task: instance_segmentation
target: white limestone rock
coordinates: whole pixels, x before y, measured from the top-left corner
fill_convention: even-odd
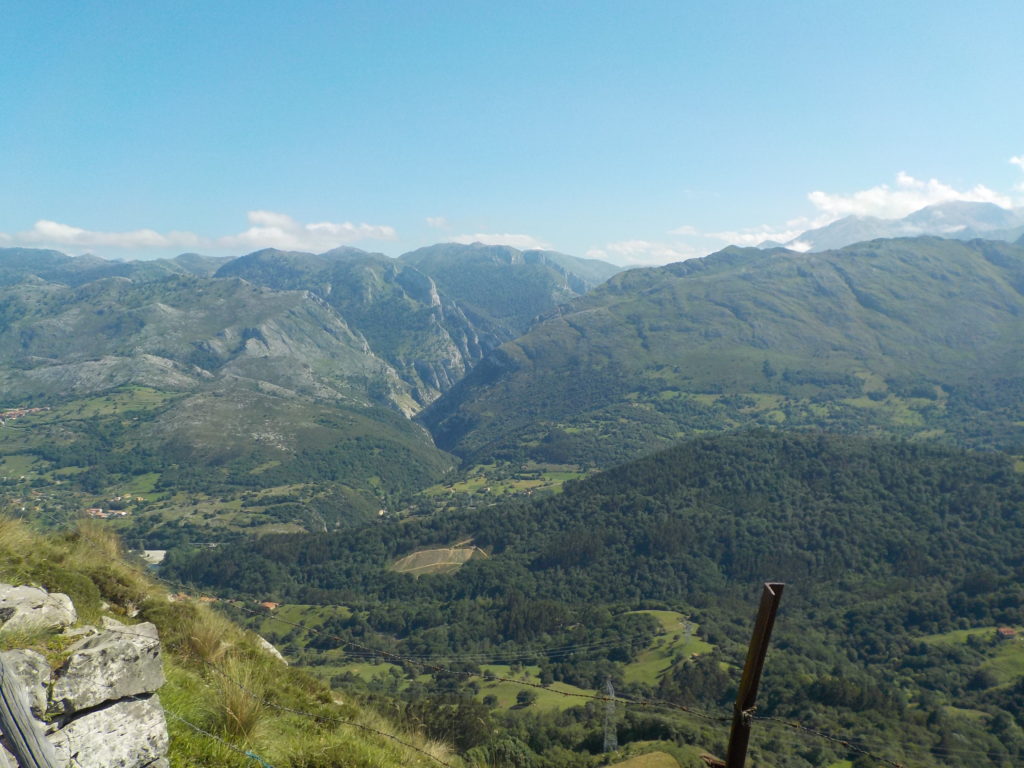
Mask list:
[[[274,645],[260,635],[257,635],[257,640],[260,647],[275,658],[285,665],[289,665],[288,661]]]
[[[117,628],[110,628],[93,637],[89,637],[72,646],[73,652],[55,675],[56,679],[51,692],[51,702],[58,710],[69,713],[96,706],[105,702],[155,691],[164,683],[164,676],[156,627],[151,622]]]
[[[166,758],[169,742],[164,713],[157,696],[153,694],[114,703],[82,715],[48,736],[56,748],[58,759],[68,765],[78,768],[153,768],[167,765]]]
[[[78,618],[72,602],[67,595],[60,593],[50,593],[37,587],[0,584],[0,629],[5,631],[20,630],[58,629],[73,625]]]

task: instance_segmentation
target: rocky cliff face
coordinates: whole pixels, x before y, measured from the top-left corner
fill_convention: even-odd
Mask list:
[[[63,653],[64,660],[54,669],[41,653],[26,649],[4,651],[1,655],[5,669],[22,684],[32,713],[56,750],[58,764],[83,768],[166,768],[169,742],[164,713],[156,692],[164,682],[160,644],[155,625],[148,623],[129,625],[104,617],[102,627],[86,626],[69,629],[78,619],[68,596],[32,587],[0,584],[0,632],[44,630],[61,630],[71,644]],[[0,733],[0,750],[10,746]],[[6,753],[9,764],[18,765],[12,754]]]

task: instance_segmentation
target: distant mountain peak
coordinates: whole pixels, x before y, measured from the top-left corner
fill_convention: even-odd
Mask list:
[[[1024,209],[1007,209],[990,202],[977,202],[957,200],[928,205],[901,218],[887,219],[871,216],[849,215],[824,226],[806,231],[783,245],[790,248],[820,252],[874,239],[928,235],[964,240],[980,238],[1013,242],[1024,234]]]

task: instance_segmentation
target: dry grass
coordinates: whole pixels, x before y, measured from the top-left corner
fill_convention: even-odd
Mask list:
[[[94,520],[85,519],[78,522],[76,533],[77,534],[73,540],[72,552],[73,556],[84,556],[92,559],[99,558],[112,562],[121,562],[123,554],[121,543],[117,535]]]
[[[188,633],[188,649],[203,663],[213,664],[222,660],[237,638],[240,630],[228,619],[215,611],[205,608],[201,608],[195,611]]]
[[[260,668],[238,657],[228,656],[222,666],[223,675],[219,681],[219,714],[223,729],[229,736],[247,743],[256,739],[268,714],[264,699],[266,688],[266,679]]]
[[[39,537],[21,520],[0,516],[0,574],[5,578],[15,579],[21,571],[26,554],[37,550]]]

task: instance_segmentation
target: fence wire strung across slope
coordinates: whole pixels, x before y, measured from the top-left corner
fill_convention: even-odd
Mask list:
[[[662,699],[645,699],[617,696],[613,699],[607,695],[557,690],[535,682],[481,672],[472,672],[456,670],[440,665],[422,661],[417,658],[370,647],[334,634],[286,620],[282,618],[246,607],[243,600],[239,599],[231,603],[237,608],[251,615],[265,618],[336,641],[339,646],[355,648],[361,657],[378,657],[399,665],[407,664],[437,673],[441,673],[468,679],[475,678],[493,682],[502,682],[542,690],[550,694],[605,703],[612,700],[627,706],[638,706],[644,708],[666,708],[681,712],[706,721],[725,723],[731,722],[731,715],[718,715]],[[181,591],[188,589],[182,585],[157,577],[161,581]],[[197,592],[200,596],[211,597],[215,596]],[[530,656],[536,656],[538,652],[532,652]]]

